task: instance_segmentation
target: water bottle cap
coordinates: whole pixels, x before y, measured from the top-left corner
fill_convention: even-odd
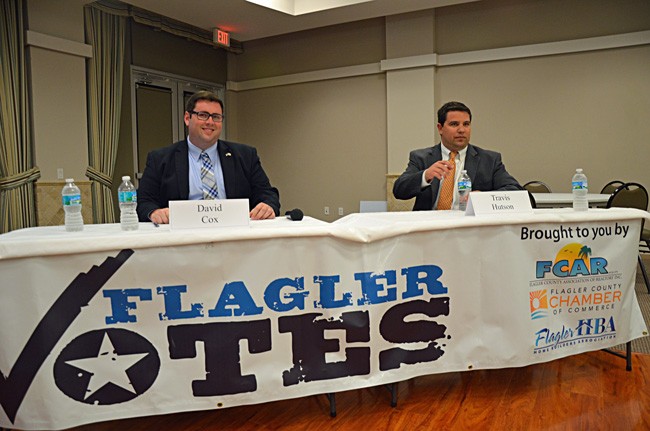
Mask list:
[[[582,168],[578,168],[577,170],[576,168],[576,172],[581,173],[583,172],[583,169]]]
[[[74,179],[73,178],[69,178],[64,181],[67,183],[73,183],[74,181]]]
[[[130,176],[122,176],[122,181],[125,181],[130,180]]]

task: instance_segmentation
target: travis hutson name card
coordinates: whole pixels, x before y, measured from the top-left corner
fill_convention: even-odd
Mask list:
[[[170,229],[185,229],[208,228],[243,226],[249,226],[250,221],[249,214],[249,199],[226,199],[224,200],[201,200],[169,201],[169,209]]]
[[[465,215],[511,214],[520,213],[532,213],[533,211],[527,191],[504,191],[482,192],[474,192],[470,193],[467,207]]]

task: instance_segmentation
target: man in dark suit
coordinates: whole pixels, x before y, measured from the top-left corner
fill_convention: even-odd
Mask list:
[[[415,150],[410,153],[409,162],[405,171],[394,183],[393,194],[398,199],[409,199],[416,197],[413,210],[458,209],[458,200],[457,185],[461,170],[466,170],[472,182],[472,191],[522,190],[521,186],[506,170],[499,153],[482,149],[470,144],[471,126],[471,112],[468,107],[459,102],[448,102],[438,110],[438,122],[437,126],[442,142],[433,147]],[[450,208],[439,207],[440,191],[445,181],[453,181],[453,201]],[[449,159],[453,154],[455,167]],[[453,171],[454,177],[448,174]]]
[[[220,199],[249,198],[251,219],[268,219],[280,214],[279,190],[271,186],[269,179],[263,169],[255,148],[241,144],[219,140],[223,119],[223,104],[216,94],[206,91],[198,91],[187,101],[184,121],[189,130],[187,139],[149,153],[143,176],[139,182],[137,212],[140,221],[150,221],[161,224],[169,222],[169,200],[203,199],[216,198]],[[206,168],[212,180],[212,187],[206,186],[203,180]],[[204,162],[206,155],[208,162]]]

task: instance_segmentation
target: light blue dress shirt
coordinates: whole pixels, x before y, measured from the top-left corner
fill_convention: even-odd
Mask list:
[[[202,150],[191,143],[188,136],[187,140],[188,144],[189,174],[189,200],[202,200],[203,196],[201,174],[202,162],[200,158]],[[214,175],[219,195],[219,199],[227,199],[224,182],[223,172],[217,150],[219,142],[218,140],[214,145],[205,150],[210,159],[214,169]]]

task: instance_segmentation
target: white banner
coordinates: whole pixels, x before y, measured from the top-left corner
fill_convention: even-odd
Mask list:
[[[563,223],[549,222],[537,214],[500,222],[444,215],[432,221],[433,213],[354,215],[333,224],[254,224],[237,240],[212,237],[191,243],[163,227],[155,229],[143,224],[135,235],[121,234],[122,248],[58,255],[53,250],[35,251],[34,256],[8,257],[5,251],[61,236],[61,251],[87,237],[50,230],[0,236],[0,295],[0,370],[5,377],[0,393],[0,426],[22,429],[58,429],[111,419],[236,406],[379,385],[428,374],[467,370],[524,366],[619,344],[648,334],[634,292],[640,221],[648,213],[605,212],[582,221],[575,215],[562,216]],[[108,225],[85,233],[97,242],[114,240],[119,225]],[[175,245],[140,248],[144,237]]]

